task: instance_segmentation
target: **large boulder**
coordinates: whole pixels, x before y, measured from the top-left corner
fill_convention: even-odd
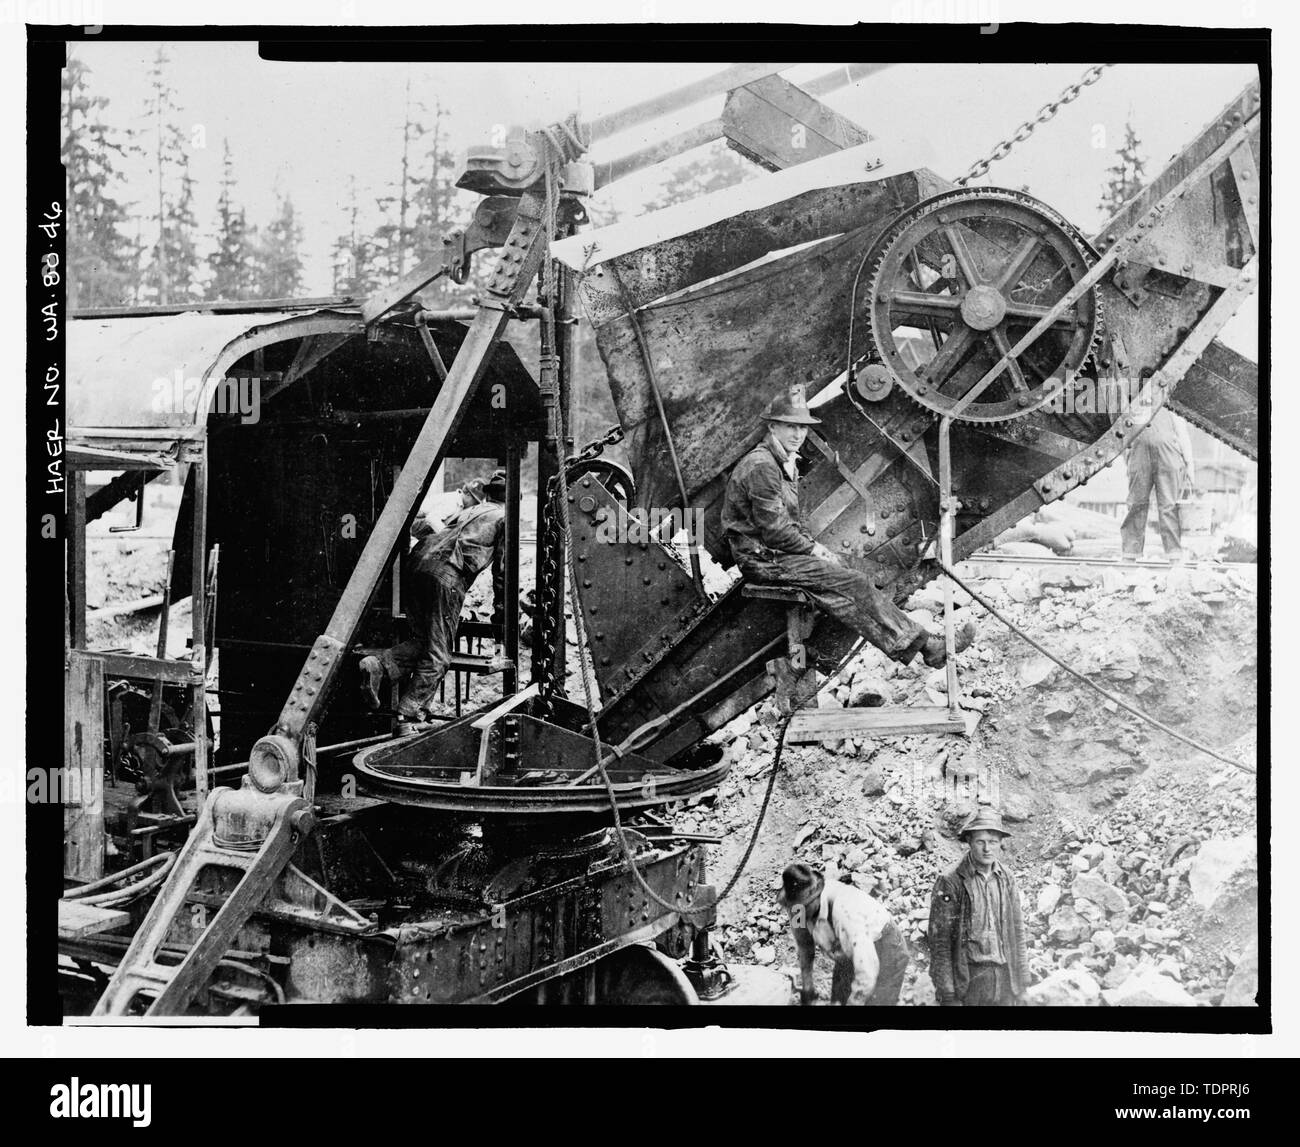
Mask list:
[[[1057,909],[1048,922],[1048,939],[1055,944],[1073,944],[1088,939],[1091,930],[1087,922],[1071,907],[1066,906]]]
[[[1062,896],[1062,889],[1056,884],[1049,883],[1042,886],[1037,896],[1036,909],[1040,916],[1049,917],[1055,910]]]
[[[1030,987],[1026,993],[1026,1002],[1034,1006],[1099,1006],[1102,992],[1097,981],[1084,967],[1076,966],[1056,970],[1044,980]]]
[[[1221,1006],[1229,1007],[1250,1006],[1257,1006],[1258,980],[1258,940],[1253,938],[1247,950],[1227,983]]]
[[[892,701],[892,691],[884,679],[877,674],[867,673],[860,673],[852,680],[847,700],[848,707],[880,707]]]
[[[1059,670],[1058,666],[1051,660],[1041,655],[1028,660],[1020,666],[1018,673],[1020,683],[1027,687],[1048,688]]]
[[[1086,898],[1076,897],[1073,903],[1073,907],[1076,913],[1086,921],[1091,929],[1103,927],[1106,922],[1106,915],[1101,906]]]
[[[1182,985],[1151,967],[1135,969],[1117,988],[1102,991],[1102,997],[1108,1006],[1147,1006],[1166,1007],[1173,1006],[1194,1007],[1198,1004]]]
[[[867,796],[876,796],[883,795],[886,789],[885,777],[879,765],[872,764],[867,767],[862,776],[861,789],[862,793]]]
[[[1098,953],[1105,954],[1114,950],[1116,945],[1116,938],[1114,932],[1108,929],[1099,929],[1093,932],[1091,939]]]
[[[1203,908],[1211,908],[1228,889],[1229,885],[1239,876],[1256,874],[1257,868],[1257,846],[1254,836],[1240,836],[1232,838],[1215,838],[1204,843],[1195,857],[1188,874],[1193,898]]]
[[[1108,914],[1124,911],[1128,908],[1128,899],[1122,891],[1098,876],[1090,873],[1081,873],[1075,877],[1071,887],[1072,896],[1076,899],[1084,898],[1098,905]]]

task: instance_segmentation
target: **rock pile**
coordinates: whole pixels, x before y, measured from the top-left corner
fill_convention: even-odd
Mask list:
[[[902,1002],[932,1004],[926,933],[930,893],[936,876],[962,857],[955,831],[978,798],[997,804],[1013,833],[1006,855],[1021,888],[1034,984],[1029,1002],[1042,1006],[1201,1006],[1254,999],[1256,910],[1254,778],[1172,741],[1073,679],[1019,640],[958,589],[955,603],[980,621],[980,639],[959,658],[960,704],[981,719],[971,739],[911,737],[787,747],[764,829],[736,895],[720,907],[720,937],[730,958],[794,966],[794,949],[774,893],[782,867],[794,858],[811,862],[881,899],[908,938],[914,956]],[[1014,569],[973,586],[1008,616],[1100,686],[1245,762],[1251,762],[1257,663],[1253,586],[1236,571],[1175,570],[1152,581],[1115,584],[1112,576]],[[712,880],[726,882],[749,839],[772,765],[778,717],[766,703],[714,735],[736,765],[712,805],[687,809],[677,824],[724,836],[712,859]],[[944,675],[917,665],[900,667],[869,647],[817,695],[819,707],[946,703]],[[942,618],[943,588],[932,583],[906,603],[913,616],[937,630]],[[827,961],[819,959],[817,975],[828,980]]]

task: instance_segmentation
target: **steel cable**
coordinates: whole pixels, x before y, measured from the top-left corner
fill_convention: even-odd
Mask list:
[[[1022,629],[1002,614],[985,598],[974,590],[950,568],[938,560],[937,566],[974,600],[1026,642],[1073,677],[1121,708],[1174,738],[1222,762],[1252,775],[1256,774],[1257,770],[1233,759],[1175,730],[1119,696],[1104,689],[1044,647]]]

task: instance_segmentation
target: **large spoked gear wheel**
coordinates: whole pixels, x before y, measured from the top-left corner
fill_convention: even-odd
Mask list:
[[[875,267],[868,306],[876,356],[898,386],[921,406],[943,415],[952,414],[957,402],[1084,276],[1097,255],[1086,239],[1059,214],[1029,195],[1003,189],[983,188],[950,192],[919,203],[891,223],[868,256]],[[1048,330],[1006,366],[980,394],[954,417],[971,422],[999,422],[1030,413],[1071,386],[1102,333],[1100,302],[1091,289],[1067,308]]]

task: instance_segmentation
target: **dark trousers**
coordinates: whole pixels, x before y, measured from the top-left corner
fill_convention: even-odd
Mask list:
[[[905,939],[892,920],[884,929],[875,944],[879,965],[878,977],[872,994],[866,1002],[867,1006],[897,1006],[910,956]],[[836,960],[833,971],[831,997],[832,1003],[845,1004],[849,998],[854,978],[853,961],[845,956]]]
[[[1148,446],[1140,438],[1130,450],[1127,459],[1129,481],[1128,510],[1121,526],[1122,551],[1126,557],[1141,557],[1144,550],[1151,494],[1153,490],[1156,498],[1159,530],[1165,554],[1171,557],[1181,556],[1181,528],[1177,502],[1185,481],[1186,467],[1181,454],[1176,447],[1168,444]]]
[[[1016,1001],[1012,988],[1009,969],[1006,964],[984,963],[970,963],[970,979],[963,1001],[963,1006],[1014,1006]]]
[[[409,574],[404,602],[412,637],[381,653],[380,658],[389,677],[397,681],[410,674],[410,680],[400,699],[397,711],[399,719],[416,720],[429,703],[447,671],[453,654],[460,615],[467,588],[455,572],[449,570],[444,575],[445,579],[415,570]]]
[[[906,614],[863,573],[808,555],[774,553],[769,556],[751,552],[735,554],[741,574],[750,582],[794,587],[805,591],[818,607],[857,632],[893,659],[905,663],[912,659],[929,636],[926,630]]]

